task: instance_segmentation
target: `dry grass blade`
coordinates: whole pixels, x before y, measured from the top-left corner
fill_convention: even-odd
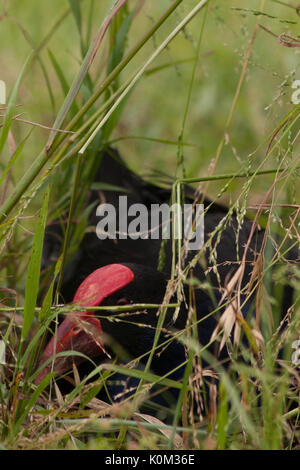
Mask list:
[[[170,438],[172,434],[172,430],[169,430],[164,428],[165,424],[160,420],[151,415],[138,413],[134,413],[134,417],[140,418],[145,421],[156,426],[157,426],[157,430],[161,432],[164,436],[170,439]],[[175,433],[175,436],[173,437],[174,441],[174,445],[176,449],[182,449],[183,447],[183,441],[181,437],[178,433]]]
[[[145,421],[151,424],[154,424],[158,431],[162,433],[166,437],[169,439],[172,433],[172,431],[165,428],[165,424],[162,421],[155,417],[147,414],[134,412],[132,417],[138,419],[138,421]],[[97,409],[104,410],[114,416],[116,415],[116,410],[119,414],[122,403],[114,405],[108,405],[107,403],[100,400],[94,397],[88,405],[88,406],[96,410]],[[180,449],[183,447],[183,443],[182,439],[177,432],[174,439],[175,448]]]
[[[240,326],[237,322],[237,313],[240,312],[239,302],[238,299],[234,293],[235,288],[238,282],[244,273],[244,267],[242,263],[226,286],[225,290],[219,303],[221,306],[225,299],[230,299],[234,294],[234,297],[229,303],[224,312],[220,318],[217,326],[213,332],[211,337],[211,341],[214,340],[221,329],[224,328],[224,332],[223,337],[220,344],[219,353],[223,348],[227,339],[228,339],[235,324],[235,330],[234,339],[235,345],[238,341],[240,336]]]

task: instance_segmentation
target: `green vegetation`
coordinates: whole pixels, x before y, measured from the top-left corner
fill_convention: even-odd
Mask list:
[[[258,291],[257,310],[260,320],[241,324],[250,346],[228,342],[232,355],[231,367],[227,371],[197,343],[195,330],[189,327],[180,339],[187,347],[186,375],[178,386],[182,391],[176,408],[158,411],[159,420],[138,412],[136,404],[149,399],[151,384],[169,385],[168,377],[159,378],[147,371],[112,364],[94,369],[92,383],[78,382],[74,369],[75,389],[63,397],[50,374],[37,387],[33,384],[43,336],[50,322],[57,314],[70,312],[71,306],[58,306],[53,302],[54,276],[59,277],[86,230],[87,213],[82,214],[82,207],[101,148],[107,145],[116,146],[130,167],[144,177],[158,183],[167,179],[180,192],[180,181],[188,181],[214,200],[224,202],[242,218],[247,215],[294,246],[299,246],[299,105],[291,102],[293,80],[300,80],[299,57],[299,31],[300,15],[295,2],[274,0],[237,1],[197,0],[126,1],[100,0],[26,0],[0,0],[0,34],[2,49],[0,60],[0,79],[7,83],[7,105],[1,105],[0,138],[0,349],[6,347],[6,364],[0,366],[0,449],[164,449],[168,448],[217,449],[297,449],[300,442],[299,413],[299,368],[291,362],[293,340],[300,339],[299,270],[287,265],[283,251],[267,245],[262,266],[257,268],[257,278],[251,287]],[[75,233],[67,229],[62,254],[53,269],[55,274],[50,280],[41,275],[40,264],[46,221],[60,216],[66,209],[72,217],[81,216]],[[202,357],[221,378],[218,390],[211,386],[212,404],[208,413],[193,414],[191,372]],[[119,371],[141,378],[138,396],[117,405],[106,404],[94,397],[112,373]],[[294,288],[293,306],[289,310],[284,335],[280,327],[282,291],[287,284]],[[88,141],[84,154],[78,153]],[[167,415],[172,424],[163,424]],[[284,351],[280,361],[277,353]]]

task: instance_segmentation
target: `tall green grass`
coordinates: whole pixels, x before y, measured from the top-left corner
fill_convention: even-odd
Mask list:
[[[45,17],[51,16],[53,27],[37,42],[20,21],[25,13],[16,6],[3,21],[13,22],[22,35],[27,58],[16,75],[1,123],[0,145],[2,173],[0,179],[2,192],[0,215],[1,285],[0,295],[1,345],[6,347],[6,365],[0,369],[0,427],[2,448],[113,449],[117,448],[268,449],[299,448],[299,370],[291,361],[293,340],[300,335],[299,294],[299,268],[287,264],[284,244],[278,246],[277,236],[295,246],[299,245],[298,126],[299,106],[292,106],[289,101],[290,85],[297,72],[293,51],[258,26],[264,24],[277,36],[284,32],[295,36],[299,18],[296,11],[284,2],[272,2],[272,15],[268,3],[260,0],[252,10],[244,1],[225,6],[212,1],[163,1],[159,7],[142,2],[106,1],[106,12],[94,0],[70,1],[63,6],[43,6]],[[241,224],[246,214],[272,234],[247,295],[257,292],[256,319],[236,319],[230,329],[224,321],[212,342],[218,342],[235,328],[248,338],[249,348],[227,337],[226,346],[230,352],[230,368],[225,368],[197,339],[197,319],[192,290],[200,284],[189,276],[195,264],[202,261],[200,252],[184,270],[180,262],[185,248],[174,241],[172,279],[162,306],[147,306],[159,309],[160,314],[152,350],[145,356],[146,368],[140,371],[136,361],[125,364],[100,364],[82,382],[74,365],[74,390],[63,397],[51,373],[36,387],[34,381],[45,334],[59,315],[68,314],[75,307],[58,305],[54,290],[54,278],[61,279],[64,268],[78,247],[85,232],[90,208],[84,206],[86,193],[93,181],[93,172],[99,161],[99,150],[117,141],[124,150],[125,160],[133,152],[134,166],[159,168],[162,161],[173,169],[173,201],[182,201],[182,186],[186,183],[197,184],[215,200],[227,198],[229,203],[228,215],[216,228],[207,244],[214,260],[213,236],[218,238],[235,211]],[[175,382],[167,376],[159,377],[151,373],[151,361],[157,351],[160,331],[172,298],[177,295],[176,312],[182,300],[182,283],[190,285],[189,323],[184,331],[172,334],[164,346],[175,340],[186,345],[187,355],[182,382]],[[68,219],[60,256],[53,269],[51,280],[41,277],[40,264],[46,219],[61,218],[67,211]],[[18,105],[25,103],[22,82],[36,73],[37,61],[44,81],[36,100],[47,105],[38,112],[52,117],[43,130],[30,120],[33,129],[30,133]],[[95,397],[117,371],[140,380],[132,399],[125,399],[119,404],[101,402]],[[179,400],[168,408],[152,404],[151,397],[155,390],[170,387],[179,389]],[[62,58],[55,37],[61,29],[71,36],[72,77]],[[280,327],[283,288],[290,285],[294,288],[293,304],[288,313],[284,333]],[[151,93],[148,116],[143,123],[137,110],[146,100],[147,92]],[[172,90],[166,99],[170,101],[169,115],[165,115],[163,90]],[[156,406],[157,418],[139,411],[142,403],[147,410]],[[275,46],[283,58],[268,64]],[[267,107],[263,93],[271,100],[265,122],[261,108]],[[126,309],[111,308],[123,322]],[[173,129],[164,135],[160,128],[166,131],[168,119]],[[224,297],[225,313],[229,311],[229,299]],[[159,182],[162,176],[153,174],[150,179]],[[200,364],[205,361],[209,366],[203,371]],[[265,87],[262,79],[263,73],[268,79]],[[79,218],[75,230],[71,222]],[[205,384],[211,398],[207,402]],[[161,96],[154,91],[161,86]],[[216,305],[215,316],[222,308]],[[147,134],[147,126],[155,132]]]

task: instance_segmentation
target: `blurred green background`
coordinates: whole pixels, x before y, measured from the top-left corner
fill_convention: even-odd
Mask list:
[[[200,61],[198,66],[183,140],[191,145],[184,148],[185,167],[189,177],[205,176],[224,133],[228,117],[237,88],[244,61],[258,19],[257,12],[263,12],[259,22],[277,36],[283,32],[298,38],[300,18],[296,10],[297,2],[287,1],[211,1],[203,35]],[[170,64],[158,72],[142,77],[127,103],[121,119],[112,135],[112,139],[125,138],[116,144],[127,163],[142,175],[157,169],[172,177],[175,172],[178,146],[125,137],[132,136],[146,137],[176,142],[180,133],[192,70],[196,47],[203,16],[202,11],[158,58],[151,68]],[[264,157],[269,137],[286,113],[291,109],[291,84],[296,78],[300,79],[299,60],[299,48],[284,47],[275,36],[258,28],[246,73],[230,125],[226,132],[226,141],[216,168],[216,174],[238,170],[247,166],[248,157],[260,147],[253,157],[252,164],[255,168]],[[53,108],[39,60],[34,60],[27,69],[20,88],[18,101],[23,118],[52,127],[57,112],[63,102],[64,96],[49,56],[49,50],[54,54],[70,85],[78,70],[81,60],[79,37],[73,15],[68,13],[40,54],[47,72],[54,99]],[[38,47],[61,16],[69,7],[68,0],[1,0],[0,5],[0,78],[6,82],[9,93],[32,47]],[[198,2],[185,0],[122,74],[122,81],[141,65],[183,17]],[[133,22],[128,39],[128,48],[136,42],[170,4],[170,0],[129,2],[129,7],[141,3],[141,10]],[[20,178],[47,141],[48,131],[36,127],[13,173],[14,179]],[[112,2],[107,0],[81,0],[83,27],[86,31],[90,8],[94,7],[92,31],[93,40]],[[107,68],[106,43],[110,38],[107,33],[105,40],[98,53],[91,70],[92,77],[96,79]],[[249,196],[257,202],[272,182],[272,176],[257,178]],[[13,134],[17,144],[25,137],[31,126],[27,124],[14,122]],[[228,203],[240,189],[241,180],[237,180],[222,197]],[[267,167],[273,168],[279,165],[280,149],[270,159]],[[216,195],[225,182],[210,183],[209,194]],[[8,148],[1,157],[2,163],[9,161]]]

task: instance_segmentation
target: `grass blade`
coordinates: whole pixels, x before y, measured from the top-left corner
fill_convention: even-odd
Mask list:
[[[78,1],[76,0],[69,0],[70,7],[72,11],[78,30],[78,31],[81,36],[82,28],[82,22],[80,6]]]
[[[201,0],[190,12],[168,36],[161,44],[144,64],[134,75],[130,83],[116,101],[115,103],[106,114],[92,134],[87,140],[78,153],[83,154],[89,145],[122,101],[127,95],[137,82],[142,76],[148,67],[156,58],[168,45],[178,34],[195,16],[203,7],[207,4],[208,0]]]
[[[50,79],[47,72],[46,68],[41,58],[39,53],[38,53],[33,40],[28,32],[24,29],[22,25],[17,22],[18,23],[16,23],[23,35],[26,40],[29,44],[30,46],[33,50],[31,57],[32,60],[36,58],[40,65],[42,72],[44,76],[49,95],[53,111],[55,111],[55,102],[54,97],[51,86]]]
[[[55,128],[60,128],[72,103],[76,97],[82,83],[87,74],[89,69],[102,42],[102,40],[109,25],[111,20],[127,0],[121,0],[121,1],[109,16],[105,18],[101,25],[96,39],[89,49],[85,57],[81,66],[78,74],[74,81],[64,102],[56,120],[53,126]],[[56,134],[54,130],[50,135],[46,148],[48,149],[52,144]]]
[[[0,178],[0,185],[2,184],[6,177],[9,171],[18,158],[21,153],[23,149],[25,144],[30,136],[33,130],[33,127],[28,134],[21,143],[12,156],[9,162],[3,172]]]
[[[43,391],[48,385],[50,381],[55,374],[51,373],[46,376],[41,382],[36,389],[32,395],[26,406],[24,411],[16,423],[14,427],[14,432],[17,434],[23,422],[27,417],[30,410],[34,405],[37,400]]]
[[[23,341],[27,337],[34,315],[38,292],[40,275],[40,270],[42,251],[44,234],[46,222],[50,192],[50,187],[48,186],[45,193],[42,207],[37,224],[28,270],[26,285],[25,295],[24,316],[24,320],[22,330],[22,337]]]
[[[70,88],[65,77],[62,69],[58,63],[54,55],[51,50],[47,50],[51,61],[56,73],[61,85],[64,95],[65,97],[68,93]],[[72,115],[77,113],[78,111],[78,107],[76,101],[74,100],[70,108],[70,113],[71,111]]]

